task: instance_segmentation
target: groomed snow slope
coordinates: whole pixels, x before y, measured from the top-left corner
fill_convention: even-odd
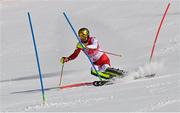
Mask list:
[[[167,0],[105,0],[64,0],[60,1],[50,0],[28,1],[24,0],[8,1],[0,1],[1,10],[0,21],[1,26],[0,45],[0,92],[1,96],[0,103],[0,111],[14,111],[18,112],[23,111],[48,111],[57,112],[61,111],[84,112],[129,112],[142,111],[147,112],[151,111],[162,112],[180,112],[180,48],[180,0],[175,0],[172,2],[168,13],[161,30],[155,51],[152,64],[148,64],[151,49],[157,28],[169,1]],[[76,30],[81,27],[87,27],[91,31],[91,35],[97,37],[103,50],[123,54],[121,58],[109,55],[113,67],[117,67],[121,69],[128,70],[131,74],[112,85],[97,87],[83,87],[60,90],[56,87],[58,87],[61,68],[61,64],[59,64],[59,58],[63,56],[68,56],[74,51],[77,41],[63,15],[64,10],[68,14],[74,25]],[[63,85],[82,82],[98,80],[99,79],[91,75],[89,71],[91,66],[85,55],[82,52],[77,59],[64,65]],[[47,101],[46,105],[42,106],[42,101],[37,66],[35,61],[34,50],[28,21],[27,12],[31,13],[39,54],[45,89],[51,88],[45,91]],[[133,76],[140,76],[154,72],[158,75],[153,78],[133,80]]]

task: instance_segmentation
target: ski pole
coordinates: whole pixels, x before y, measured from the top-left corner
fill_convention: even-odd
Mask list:
[[[59,86],[61,86],[63,73],[64,66],[64,62],[62,65],[60,78]]]
[[[100,50],[97,51],[102,52],[103,52],[108,54],[120,57],[122,57],[122,55],[109,52]]]

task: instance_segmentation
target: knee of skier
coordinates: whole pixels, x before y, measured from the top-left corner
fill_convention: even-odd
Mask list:
[[[111,67],[110,66],[109,64],[105,64],[101,66],[100,71],[105,72],[106,69]]]

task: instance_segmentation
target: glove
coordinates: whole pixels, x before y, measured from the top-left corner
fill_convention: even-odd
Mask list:
[[[63,57],[60,59],[60,63],[64,64],[64,63],[69,61],[70,60],[69,57]]]
[[[87,47],[83,44],[81,45],[79,42],[76,47],[82,49]]]

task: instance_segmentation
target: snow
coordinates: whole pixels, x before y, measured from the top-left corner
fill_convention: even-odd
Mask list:
[[[47,111],[54,112],[180,112],[180,48],[180,0],[173,0],[159,35],[152,63],[149,63],[150,52],[159,23],[169,2],[168,0],[148,0],[144,1],[140,0],[76,0],[63,0],[59,1],[55,0],[40,0],[36,1],[16,0],[4,0],[0,2],[0,22],[1,26],[0,31],[0,102],[0,112],[43,112]],[[88,86],[61,90],[58,87],[60,77],[61,65],[59,62],[60,57],[70,55],[75,49],[77,41],[63,15],[63,11],[68,14],[76,30],[81,27],[85,27],[89,28],[91,35],[97,37],[103,50],[106,51],[122,54],[121,58],[109,55],[112,66],[129,71],[128,77],[118,80],[115,84],[99,87]],[[62,85],[98,80],[98,78],[90,75],[90,69],[91,65],[85,55],[81,53],[76,60],[66,63],[64,68]],[[45,91],[46,104],[42,104],[42,98],[39,78],[32,40],[28,21],[27,12],[31,13],[34,30],[39,54],[44,85],[45,89],[51,88]],[[145,78],[134,80],[134,77],[142,77],[156,72],[156,77],[145,79]]]

